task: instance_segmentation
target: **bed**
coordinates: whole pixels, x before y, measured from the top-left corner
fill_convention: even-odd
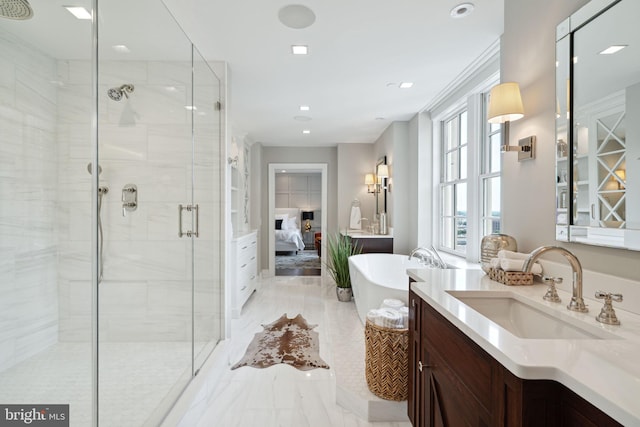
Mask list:
[[[300,223],[300,210],[297,208],[275,208],[275,218],[276,222],[274,231],[275,237],[275,252],[297,252],[305,249],[305,247],[301,232]]]

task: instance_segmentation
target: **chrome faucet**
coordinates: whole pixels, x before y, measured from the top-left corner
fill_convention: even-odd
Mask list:
[[[433,247],[431,249],[422,247],[418,247],[410,252],[408,258],[409,260],[414,257],[421,259],[426,262],[427,258],[429,261],[429,265],[443,269],[447,266]],[[417,256],[421,254],[422,252],[423,256]],[[423,255],[426,254],[426,256]]]
[[[574,311],[585,313],[589,311],[585,304],[582,296],[583,290],[583,274],[581,265],[577,257],[565,248],[557,246],[543,246],[534,250],[525,261],[522,271],[525,272],[530,272],[533,265],[538,258],[546,252],[555,251],[560,252],[568,261],[572,268],[573,272],[572,297],[567,309]]]

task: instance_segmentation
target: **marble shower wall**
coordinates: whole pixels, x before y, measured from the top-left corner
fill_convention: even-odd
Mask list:
[[[211,285],[217,273],[221,255],[215,243],[221,233],[213,226],[219,223],[220,190],[215,187],[220,181],[213,179],[219,166],[219,147],[213,141],[220,128],[211,111],[201,108],[196,113],[196,184],[194,192],[201,209],[200,218],[201,238],[196,240],[196,259],[192,260],[190,239],[178,237],[177,204],[191,201],[192,111],[184,107],[193,105],[191,93],[191,64],[187,62],[153,61],[101,61],[99,77],[99,153],[102,170],[101,185],[110,189],[103,199],[102,220],[104,235],[104,279],[100,286],[100,332],[102,341],[190,341],[192,325],[191,266],[193,261],[197,268],[196,279],[207,279],[206,286],[197,286],[196,302],[208,301],[206,319],[219,318],[219,294]],[[87,70],[89,63],[82,61],[60,61],[58,65],[63,83],[62,92],[70,91],[60,98],[60,134],[61,163],[67,171],[68,187],[60,207],[63,227],[70,239],[60,243],[60,341],[82,341],[90,338],[90,289],[87,274],[90,270],[90,176],[86,169],[91,153],[88,132],[84,132],[84,105],[90,92]],[[138,209],[122,216],[122,188],[127,184],[136,184],[138,191]],[[135,91],[118,103],[106,97],[107,89],[133,83]],[[213,91],[210,86],[195,87],[199,97]],[[185,229],[189,228],[190,221],[185,211]]]
[[[0,30],[0,264],[0,372],[37,353],[58,340],[58,297],[56,271],[58,245],[55,213],[58,195],[57,174],[56,116],[57,88],[56,61],[4,31]]]
[[[118,341],[191,341],[191,265],[195,266],[196,337],[203,342],[211,338],[221,321],[221,250],[220,127],[212,100],[218,96],[218,82],[200,77],[194,83],[196,97],[191,100],[191,66],[189,62],[152,61],[104,62],[100,63],[100,131],[101,183],[111,189],[104,199],[102,216],[105,236],[105,277],[100,289],[102,340]],[[5,31],[0,30],[0,271],[0,372],[60,341],[89,342],[91,330],[91,186],[87,167],[91,154],[91,62],[56,60]],[[201,207],[201,237],[195,242],[196,256],[192,261],[191,241],[177,238],[177,204],[190,202],[192,191]],[[139,186],[139,209],[123,218],[121,204],[121,188],[128,182]],[[106,97],[107,88],[132,83],[136,88],[128,101],[115,102]],[[195,188],[191,188],[192,141],[195,141]],[[192,112],[184,106],[203,104],[196,114],[192,136]],[[185,217],[185,229],[191,224]]]

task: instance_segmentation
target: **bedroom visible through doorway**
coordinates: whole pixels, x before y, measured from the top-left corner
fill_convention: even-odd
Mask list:
[[[324,269],[322,261],[322,233],[326,225],[326,164],[269,164],[269,210],[270,224],[273,230],[269,237],[269,269],[272,275],[279,276],[321,276]]]
[[[317,276],[321,274],[320,248],[322,231],[321,227],[322,211],[322,173],[318,171],[304,170],[291,170],[283,169],[275,173],[274,216],[275,260],[275,276]]]

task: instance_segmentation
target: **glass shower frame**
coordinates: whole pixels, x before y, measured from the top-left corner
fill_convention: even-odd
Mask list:
[[[20,390],[46,384],[48,378],[16,379],[13,384],[0,381],[0,395],[15,398],[1,403],[60,403],[63,386],[88,399],[80,417],[78,403],[71,406],[71,426],[158,425],[218,343],[224,330],[223,277],[224,272],[222,118],[220,105],[221,81],[159,0],[152,6],[163,10],[165,22],[155,24],[158,33],[181,34],[172,44],[186,47],[182,64],[154,54],[164,49],[162,45],[146,50],[147,57],[139,60],[165,77],[180,73],[184,98],[160,95],[150,86],[173,86],[158,79],[143,81],[126,73],[106,78],[105,69],[123,71],[135,61],[118,61],[107,58],[109,34],[118,35],[129,20],[119,17],[133,12],[129,1],[92,2],[94,21],[82,29],[83,43],[91,53],[91,60],[51,56],[47,61],[56,70],[33,85],[45,85],[47,79],[59,89],[44,88],[58,112],[51,131],[56,147],[43,161],[57,161],[54,181],[42,172],[42,187],[28,189],[35,198],[54,193],[57,199],[34,205],[40,212],[50,208],[52,218],[65,225],[53,226],[56,265],[52,267],[57,290],[51,310],[57,309],[55,335],[42,351],[32,350],[15,364],[31,370],[30,360],[44,354],[43,371],[59,370],[47,352],[62,340],[71,347],[54,357],[68,363],[83,379],[84,385],[53,380],[49,389],[23,395]],[[179,364],[169,382],[158,385],[156,372],[127,374],[119,371],[131,368],[141,348],[150,347],[147,366],[162,352],[172,352]],[[135,155],[136,146],[117,145],[132,134],[154,127],[154,141],[148,140],[145,146],[169,151],[166,158],[151,166],[148,156],[140,162],[113,157],[114,149],[129,149]],[[161,253],[152,251],[163,244],[172,247],[184,258],[184,272],[162,279],[162,270],[146,278],[144,268],[163,265]],[[152,182],[167,183],[157,171],[176,170],[186,185],[177,200],[166,198],[161,189],[150,189]],[[153,401],[131,399],[105,404],[108,395],[126,396],[125,390],[142,383],[161,390],[162,399]],[[100,240],[98,228],[98,190],[101,186],[110,188],[102,203],[105,254],[104,280],[100,283]],[[138,208],[121,217],[123,190],[127,183],[137,184]],[[108,99],[107,90],[117,82],[134,84],[135,89],[122,104]],[[199,207],[183,213],[183,228],[195,231],[197,221],[200,234],[178,238],[178,204]],[[37,247],[41,242],[26,228],[8,231],[10,239],[21,234],[27,245]],[[127,413],[144,410],[151,414],[139,423],[126,424]],[[179,129],[173,140],[180,140],[177,150],[163,140],[163,129]],[[36,19],[50,19],[43,2],[32,1]],[[30,200],[15,202],[0,192],[4,206],[29,207]],[[22,139],[35,147],[40,128],[33,128]],[[132,259],[148,265],[129,278],[124,272],[137,268]],[[6,235],[0,253],[15,255]],[[130,383],[113,382],[114,390],[104,388],[119,373]],[[183,123],[165,123],[172,113],[186,117]],[[135,14],[135,10],[142,12],[146,6],[137,0],[131,20],[146,18]],[[142,243],[136,240],[145,226],[147,234],[156,236]],[[0,330],[23,320],[16,317],[6,324],[0,318]],[[32,50],[16,45],[10,48],[28,55]],[[36,72],[28,71],[15,80],[31,79]],[[7,37],[9,47],[15,40],[22,41],[19,28],[16,37]],[[27,57],[36,71],[40,57]],[[32,257],[22,262],[36,265],[42,260]],[[69,357],[78,356],[83,362],[74,366]],[[7,143],[11,155],[24,155]],[[17,286],[6,280],[0,290]],[[122,44],[134,46],[141,40],[131,39]],[[122,412],[122,421],[113,416],[114,410]],[[144,33],[140,37],[153,39],[154,34]],[[129,246],[134,249],[126,256],[121,256]],[[48,55],[41,46],[38,55]],[[25,127],[35,122],[27,117]],[[127,318],[141,321],[126,324]],[[5,174],[0,161],[0,178]],[[166,346],[162,340],[175,339]],[[38,49],[38,43],[25,43]],[[153,101],[168,98],[168,103]],[[187,159],[185,164],[170,164]],[[87,173],[88,162],[93,173]]]

